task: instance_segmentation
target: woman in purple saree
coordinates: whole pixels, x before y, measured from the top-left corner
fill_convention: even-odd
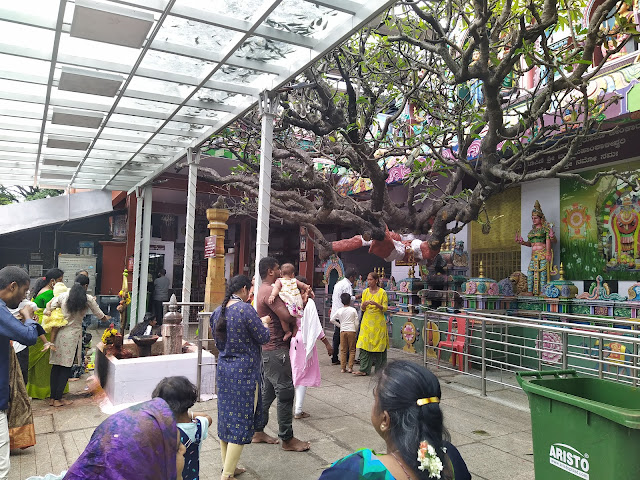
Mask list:
[[[184,449],[179,443],[176,422],[168,404],[161,398],[154,399],[131,407],[114,414],[101,423],[95,430],[89,443],[81,455],[65,474],[64,480],[173,480],[181,478],[182,465],[177,467],[177,462],[184,464],[183,459],[177,458]]]

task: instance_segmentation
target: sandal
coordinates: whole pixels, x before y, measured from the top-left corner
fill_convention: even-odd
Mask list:
[[[294,417],[296,419],[301,419],[310,417],[310,414],[306,412],[302,412],[298,414],[295,414]]]
[[[346,373],[346,371],[343,367],[343,369],[341,369],[341,373]]]
[[[353,375],[358,376],[368,376],[368,374],[364,372],[360,371],[356,371],[358,372],[352,372]]]

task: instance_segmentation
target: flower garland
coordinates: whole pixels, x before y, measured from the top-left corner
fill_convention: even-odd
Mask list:
[[[437,455],[433,446],[429,445],[427,441],[421,441],[418,452],[418,457],[417,459],[419,463],[418,469],[422,471],[427,471],[430,478],[435,478],[440,479],[443,468],[443,464],[441,460]],[[446,453],[446,450],[443,446],[442,450]]]
[[[129,305],[131,302],[131,295],[129,291],[124,292],[126,291],[121,290],[118,294],[119,297],[123,300],[125,305]]]
[[[109,325],[109,326],[103,333],[101,338],[102,342],[102,343],[106,345],[108,339],[117,334],[118,334],[118,331],[114,328],[114,324],[113,323]]]

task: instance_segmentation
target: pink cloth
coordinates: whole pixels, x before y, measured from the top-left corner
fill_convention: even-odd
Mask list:
[[[317,349],[314,345],[313,351],[308,361],[306,359],[305,346],[303,342],[303,338],[300,318],[297,319],[298,329],[296,336],[291,339],[290,348],[290,359],[292,370],[292,376],[294,387],[300,386],[317,387],[321,385],[321,377]],[[322,331],[318,338],[324,338],[325,334]]]

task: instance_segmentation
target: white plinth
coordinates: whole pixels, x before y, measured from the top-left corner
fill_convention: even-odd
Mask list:
[[[151,399],[151,395],[158,382],[167,376],[186,376],[193,384],[197,384],[197,352],[172,355],[162,355],[138,358],[120,359],[105,356],[100,348],[96,348],[96,375],[100,380],[103,388],[113,406],[142,402]],[[202,396],[212,396],[215,391],[215,357],[209,352],[203,349],[202,356],[202,375],[201,392]]]

